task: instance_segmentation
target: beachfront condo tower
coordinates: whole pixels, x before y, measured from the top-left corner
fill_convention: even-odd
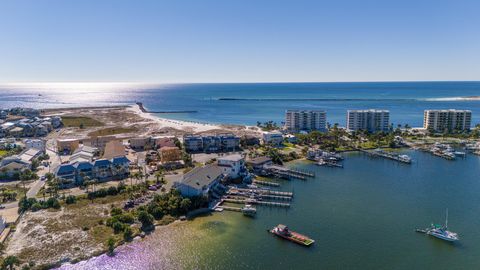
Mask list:
[[[326,131],[326,112],[318,110],[287,110],[285,117],[285,128],[289,131],[310,131],[315,130],[322,131]]]
[[[471,124],[471,114],[472,114],[470,110],[457,110],[452,109],[448,110],[424,110],[424,128],[432,132],[458,132],[470,130]]]
[[[364,130],[372,133],[377,132],[388,132],[390,129],[389,114],[389,110],[381,110],[370,109],[366,110],[347,110],[347,131],[353,131]]]

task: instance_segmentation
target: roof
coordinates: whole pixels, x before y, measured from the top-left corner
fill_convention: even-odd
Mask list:
[[[124,156],[125,154],[125,148],[121,141],[115,140],[114,140],[106,143],[105,149],[104,153],[103,158],[110,159],[115,158],[113,157]]]
[[[93,155],[96,152],[98,152],[98,148],[89,146],[83,145],[82,146],[78,148],[78,149],[74,151],[74,154],[81,152],[89,153]]]
[[[111,164],[110,160],[106,159],[98,159],[100,160],[96,160],[93,165],[94,167],[103,166],[107,166]]]
[[[8,171],[13,170],[17,170],[26,169],[28,166],[22,163],[15,161],[13,161],[2,167],[0,167],[0,170],[6,169]]]
[[[174,146],[173,147],[169,146],[164,146],[160,148],[160,151],[176,150],[180,150],[178,147]]]
[[[70,174],[75,172],[75,167],[73,165],[69,164],[62,164],[56,168],[56,174],[59,175],[66,174]]]
[[[19,155],[19,159],[20,157],[23,161],[28,162],[32,161],[32,159],[36,157],[40,154],[41,150],[35,148],[31,148]]]
[[[24,129],[20,127],[16,127],[11,130],[9,131],[12,132],[22,132],[23,130]]]
[[[257,157],[252,159],[246,162],[248,162],[248,163],[256,165],[261,164],[268,162],[271,162],[272,161],[271,158],[264,156],[260,156],[262,157]]]
[[[114,164],[119,164],[130,163],[130,160],[124,156],[120,156],[122,157],[117,157],[113,158],[111,162]]]
[[[230,155],[221,157],[218,157],[218,160],[222,160],[235,161],[239,161],[244,159],[242,155],[238,154],[234,154]]]
[[[210,184],[222,175],[222,169],[216,165],[211,164],[202,167],[198,167],[185,174],[181,182],[183,184],[197,189]]]
[[[86,161],[81,161],[83,162],[79,162],[73,165],[77,170],[82,170],[89,169],[93,168],[93,166],[90,162]]]
[[[169,146],[174,147],[175,145],[174,139],[169,137],[164,137],[162,138],[157,138],[155,139],[156,145],[163,147],[165,146]]]

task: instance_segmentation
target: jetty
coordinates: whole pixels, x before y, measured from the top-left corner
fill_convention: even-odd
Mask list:
[[[162,113],[196,113],[199,111],[191,110],[186,110],[168,111],[150,111],[145,108],[142,102],[136,102],[136,103],[139,107],[140,110],[144,113]]]

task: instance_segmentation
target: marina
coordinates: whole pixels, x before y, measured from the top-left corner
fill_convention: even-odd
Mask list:
[[[244,201],[236,205],[228,203],[221,205],[226,208],[221,212],[199,217],[185,223],[174,224],[153,232],[153,237],[146,237],[143,241],[119,248],[115,257],[94,258],[74,269],[108,267],[115,269],[132,269],[139,264],[154,265],[172,269],[196,269],[199,261],[192,261],[190,256],[195,256],[205,266],[211,268],[221,267],[232,269],[276,269],[280,263],[283,269],[336,269],[340,266],[346,269],[355,269],[359,264],[371,269],[381,269],[393,261],[401,263],[398,269],[475,269],[480,262],[478,258],[480,234],[476,228],[477,222],[480,186],[477,180],[479,157],[473,156],[453,162],[440,159],[424,151],[400,150],[423,166],[399,166],[393,162],[384,162],[380,159],[373,159],[359,152],[343,153],[348,163],[348,169],[338,170],[326,170],[310,162],[298,161],[285,165],[315,172],[314,181],[280,181],[282,192],[294,191],[294,199],[290,208],[255,205],[257,211],[254,219],[245,217],[240,209],[246,205]],[[445,207],[449,208],[449,229],[461,233],[461,243],[451,245],[420,236],[421,232],[415,234],[414,229],[419,226],[422,231],[431,222],[445,215]],[[314,238],[317,242],[306,249],[266,232],[274,226],[285,223],[293,230]],[[203,241],[191,241],[200,237]],[[226,210],[235,206],[237,210]],[[359,254],[354,258],[348,254]],[[261,259],[254,254],[262,254]],[[161,258],[172,258],[167,261]]]
[[[403,154],[398,154],[392,153],[379,149],[375,149],[374,151],[370,151],[361,149],[356,149],[359,151],[366,154],[371,157],[380,157],[396,161],[402,163],[409,164],[413,163],[412,162],[411,158],[407,155]]]

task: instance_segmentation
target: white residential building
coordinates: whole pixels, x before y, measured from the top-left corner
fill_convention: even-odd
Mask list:
[[[24,141],[25,147],[27,150],[32,148],[40,150],[43,152],[45,152],[46,148],[45,141],[40,139],[27,139]]]
[[[386,132],[390,130],[389,111],[387,110],[381,110],[370,109],[366,110],[347,110],[347,130],[350,131],[365,130],[369,132],[376,132],[381,131]]]
[[[233,154],[235,155],[231,155],[220,157],[218,159],[218,166],[222,169],[223,173],[224,174],[228,176],[229,178],[234,179],[241,177],[246,171],[245,166],[245,160],[243,156],[239,154]]]
[[[322,131],[326,131],[326,112],[317,110],[287,110],[285,116],[285,128],[290,131],[298,131],[302,130],[307,131],[317,130]]]
[[[272,145],[274,146],[278,146],[282,144],[283,142],[283,137],[282,133],[278,132],[267,132],[263,133],[263,140],[264,144]]]
[[[424,123],[423,127],[429,131],[438,132],[446,132],[459,131],[470,130],[471,124],[472,114],[470,110],[457,110],[452,109],[448,110],[424,110]]]
[[[208,196],[215,192],[216,187],[224,177],[222,170],[219,166],[211,164],[203,167],[197,167],[185,174],[180,182],[176,182],[175,185],[176,189],[178,189],[183,196],[187,197],[204,196]]]

